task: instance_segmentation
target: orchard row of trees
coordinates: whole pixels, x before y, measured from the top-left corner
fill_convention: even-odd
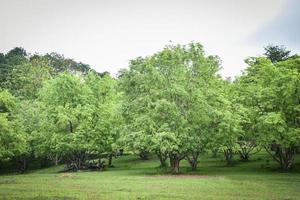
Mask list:
[[[247,58],[248,67],[241,76],[232,81],[223,79],[219,74],[220,68],[220,59],[216,56],[206,56],[200,43],[191,43],[187,45],[168,45],[161,51],[151,56],[131,60],[128,69],[121,70],[117,78],[113,78],[107,73],[98,74],[87,65],[73,61],[55,53],[43,55],[28,55],[23,48],[16,48],[5,54],[0,54],[0,163],[11,160],[20,162],[21,169],[25,170],[27,162],[37,157],[42,161],[52,161],[55,165],[60,162],[67,163],[68,169],[103,168],[103,158],[108,160],[108,165],[112,165],[112,158],[123,150],[136,153],[143,159],[147,159],[150,154],[156,154],[162,167],[170,167],[171,173],[179,173],[181,159],[186,159],[193,170],[196,170],[200,155],[207,152],[222,152],[228,165],[233,163],[233,154],[239,154],[242,161],[250,160],[250,155],[264,149],[285,171],[292,167],[295,156],[299,150],[300,136],[300,56],[296,55],[290,56],[290,52],[279,46],[267,46],[265,56]]]

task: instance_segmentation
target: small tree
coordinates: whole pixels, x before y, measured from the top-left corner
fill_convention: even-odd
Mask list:
[[[224,153],[225,159],[228,165],[233,165],[233,159],[234,155],[237,151],[237,144],[238,138],[241,132],[241,118],[240,111],[238,105],[234,103],[233,98],[234,94],[232,92],[232,83],[225,81],[221,80],[217,82],[218,88],[215,93],[214,99],[210,101],[211,105],[211,121],[210,126],[211,130],[209,136],[209,142],[211,149],[218,149]]]
[[[93,145],[91,145],[91,149],[99,154],[103,153],[107,154],[108,161],[108,165],[112,167],[112,161],[113,157],[118,149],[118,142],[120,135],[121,129],[123,125],[123,121],[120,110],[120,106],[121,94],[117,90],[117,81],[112,78],[107,74],[101,77],[97,74],[93,72],[90,72],[85,79],[85,82],[87,86],[92,92],[90,99],[93,108],[92,115],[92,128],[95,132],[93,143]]]
[[[269,45],[263,49],[265,49],[265,51],[264,55],[271,60],[271,62],[275,63],[278,62],[283,61],[289,58],[290,54],[291,51],[286,49],[284,46],[273,45]]]
[[[258,144],[258,135],[259,137],[258,123],[259,111],[257,107],[257,103],[254,97],[255,95],[255,89],[251,80],[247,80],[243,77],[238,79],[233,83],[232,92],[231,90],[233,102],[236,105],[237,109],[236,109],[239,114],[240,118],[241,131],[238,137],[237,143],[238,145],[238,152],[242,161],[249,161],[250,156],[260,151],[260,148]]]

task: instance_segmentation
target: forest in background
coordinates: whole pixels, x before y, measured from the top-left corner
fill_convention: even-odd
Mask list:
[[[168,168],[170,172],[176,174],[180,172],[180,161],[187,160],[192,170],[196,170],[200,156],[209,152],[214,154],[223,153],[226,164],[233,165],[233,156],[238,154],[241,161],[248,161],[252,155],[260,151],[266,151],[282,170],[292,169],[296,154],[299,153],[300,139],[300,55],[293,55],[283,47],[271,45],[265,48],[265,54],[258,57],[250,57],[245,60],[248,66],[242,75],[233,80],[225,79],[220,76],[221,61],[219,57],[205,54],[203,46],[197,42],[184,45],[168,45],[162,50],[148,57],[141,57],[131,60],[127,69],[121,69],[117,77],[112,77],[108,72],[98,73],[88,65],[74,61],[56,53],[41,55],[30,55],[22,48],[15,48],[6,53],[0,55],[0,167],[12,162],[23,173],[33,161],[40,163],[39,167],[62,164],[66,164],[66,171],[72,171],[94,169],[100,170],[113,165],[113,158],[124,153],[136,154],[142,159],[148,159],[150,154],[156,155],[162,167]]]

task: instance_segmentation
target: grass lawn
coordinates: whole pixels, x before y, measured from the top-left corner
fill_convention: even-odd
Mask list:
[[[277,164],[271,161],[270,165],[266,166],[266,160],[270,158],[262,153],[252,158],[252,161],[246,163],[238,162],[232,167],[225,166],[222,157],[218,158],[210,158],[210,156],[205,156],[200,160],[198,172],[191,172],[186,162],[182,162],[181,175],[170,175],[165,173],[162,169],[158,168],[159,162],[154,158],[147,161],[141,161],[135,156],[125,156],[114,160],[115,168],[110,168],[103,172],[94,172],[86,171],[74,173],[57,173],[64,166],[51,167],[46,169],[31,171],[25,174],[18,174],[0,175],[0,199],[34,199],[38,200],[51,199],[67,200],[78,199],[148,199],[209,199],[213,200],[224,199],[251,199],[255,200],[272,199],[279,199],[283,200],[300,199],[300,165],[298,164],[295,169],[288,173],[279,172],[276,168]],[[297,163],[300,161],[298,157]]]

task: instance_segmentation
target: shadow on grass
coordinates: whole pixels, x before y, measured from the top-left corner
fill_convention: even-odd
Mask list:
[[[183,160],[180,164],[180,175],[189,175],[212,176],[222,176],[226,175],[231,176],[241,175],[254,176],[260,174],[267,175],[271,175],[275,173],[292,174],[299,174],[300,170],[300,163],[299,157],[293,168],[289,172],[284,172],[280,170],[277,163],[273,161],[265,154],[258,154],[253,156],[249,161],[245,162],[237,160],[234,161],[233,165],[228,166],[222,157],[213,158],[209,155],[201,156],[199,161],[197,171],[192,171],[187,161]],[[159,167],[159,162],[154,155],[148,160],[142,160],[137,157],[138,156],[132,155],[125,156],[119,157],[113,160],[114,167],[110,168],[106,167],[104,171],[97,171],[85,170],[78,172],[73,172],[76,173],[88,172],[97,173],[109,173],[112,175],[149,176],[156,175],[171,175],[169,166],[163,168]],[[29,174],[33,173],[40,174],[56,174],[64,168],[64,164],[59,166],[54,166],[47,168],[36,170],[27,171],[27,172],[22,174]],[[10,173],[7,175],[13,175],[19,173]]]

